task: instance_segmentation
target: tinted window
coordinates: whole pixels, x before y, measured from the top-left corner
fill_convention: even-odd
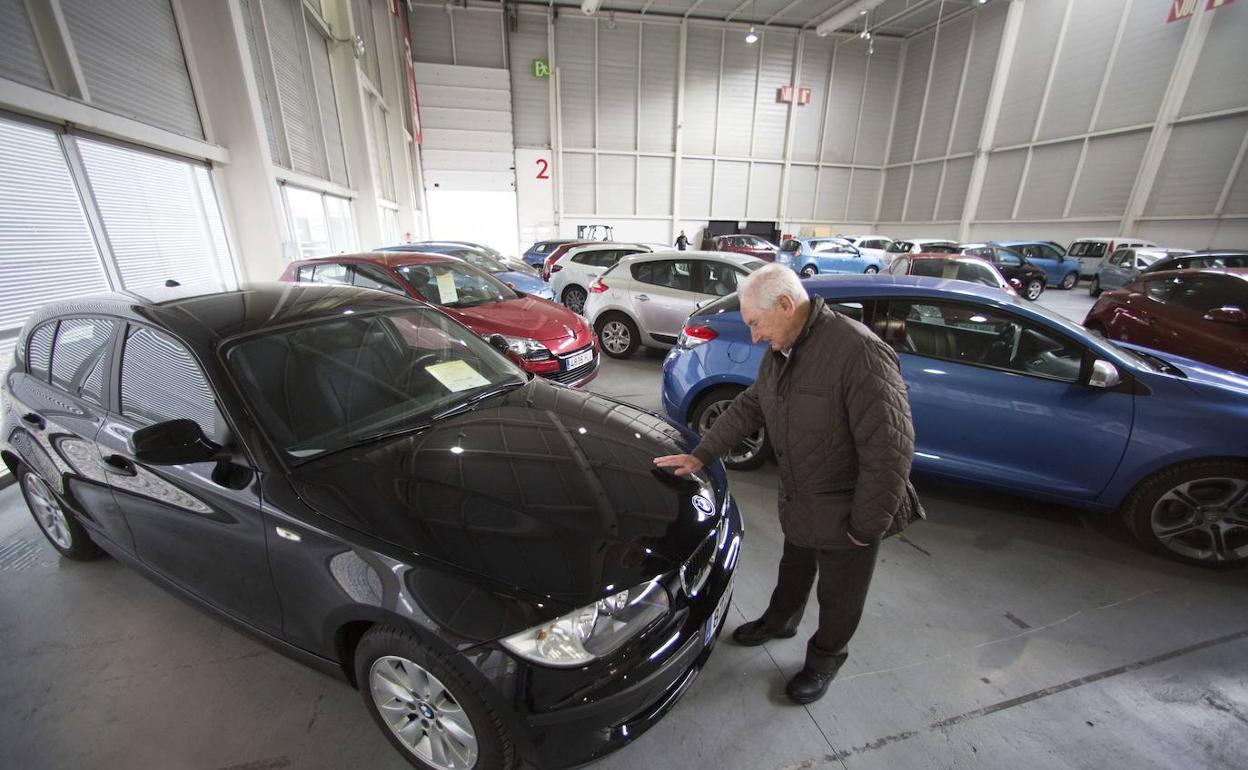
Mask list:
[[[1202,315],[1212,309],[1229,306],[1243,308],[1248,308],[1248,283],[1238,279],[1228,279],[1213,275],[1184,277],[1176,279],[1178,283],[1177,291],[1170,297],[1173,303]]]
[[[356,264],[352,268],[354,286],[400,294],[406,293],[399,284],[382,269],[372,265],[366,265]]]
[[[864,307],[863,303],[855,301],[845,301],[837,302],[827,301],[827,306],[831,309],[849,317],[861,323],[864,321]]]
[[[903,241],[895,241],[888,247],[888,251],[894,253],[907,253],[911,251],[912,247],[911,243]]]
[[[1021,256],[1004,250],[998,249],[997,252],[997,261],[1001,264],[1007,266],[1021,266],[1023,261]]]
[[[1100,242],[1076,242],[1072,247],[1069,253],[1070,256],[1089,258],[1099,258],[1104,256],[1107,244]]]
[[[1109,260],[1109,264],[1117,266],[1126,266],[1129,262],[1133,253],[1130,249],[1120,249],[1113,253]]]
[[[1168,301],[1179,283],[1179,278],[1174,277],[1157,280],[1149,280],[1144,282],[1144,290],[1147,297],[1154,300],[1162,302]]]
[[[338,285],[349,285],[350,281],[346,265],[335,263],[327,263],[313,266],[314,268],[311,279],[313,282]]]
[[[84,381],[107,350],[114,328],[114,322],[100,319],[67,319],[60,322],[52,354],[51,369],[51,380],[53,384],[65,389],[75,388]]]
[[[957,262],[956,280],[966,281],[996,287],[1000,287],[1000,282],[997,278],[986,266],[970,262]]]
[[[183,346],[168,336],[147,328],[131,326],[128,332],[122,356],[120,389],[122,414],[145,423],[154,423],[177,419],[190,419],[195,421],[209,438],[223,444],[226,430],[211,391],[198,364]]]
[[[739,280],[746,274],[731,266],[717,262],[699,260],[695,263],[698,275],[697,289],[700,293],[718,296],[724,296],[734,293],[737,289]]]
[[[642,283],[656,285],[683,291],[694,291],[691,262],[683,260],[644,262],[633,267],[633,278]]]
[[[52,344],[56,329],[56,321],[42,325],[32,333],[28,346],[27,360],[30,373],[40,379],[46,382],[49,376]]]
[[[911,268],[911,274],[916,276],[939,277],[943,277],[943,268],[945,263],[941,260],[933,259],[920,259],[914,261]]]
[[[1083,348],[1049,329],[985,307],[925,300],[916,301],[889,301],[887,316],[877,327],[886,342],[900,352],[1072,382],[1079,380]]]
[[[781,248],[782,250],[792,252],[797,251],[800,247],[799,241],[794,240],[787,240],[782,243]]]

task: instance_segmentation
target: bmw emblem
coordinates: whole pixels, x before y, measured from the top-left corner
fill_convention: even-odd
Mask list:
[[[427,719],[433,718],[434,714],[433,710],[429,706],[425,704],[421,704],[419,708],[421,715]]]
[[[700,493],[692,497],[693,505],[699,515],[700,519],[709,518],[713,513],[714,509],[713,504],[709,498],[705,493]]]

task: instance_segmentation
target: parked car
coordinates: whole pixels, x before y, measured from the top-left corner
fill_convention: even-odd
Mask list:
[[[374,251],[417,253],[434,253],[457,257],[490,274],[510,287],[514,290],[552,301],[555,296],[550,286],[537,275],[528,271],[513,270],[497,258],[478,248],[454,244],[438,245],[431,251],[425,251],[425,246],[418,244],[405,244],[396,246],[383,247]]]
[[[453,256],[392,252],[378,252],[294,261],[288,265],[280,280],[357,286],[382,290],[426,301],[483,337],[502,336],[515,363],[528,372],[572,386],[582,386],[596,377],[600,359],[598,342],[584,319],[555,302],[518,293],[483,271]]]
[[[433,240],[404,245],[419,246],[421,251],[425,253],[440,253],[458,255],[457,251],[464,248],[468,248],[492,257],[501,262],[511,270],[533,274],[538,272],[521,259],[505,255],[493,248],[483,243],[463,241],[440,241]]]
[[[1146,273],[1123,288],[1103,294],[1088,313],[1084,323],[1089,330],[1111,339],[1133,343],[1179,355],[1243,374],[1248,374],[1248,268],[1224,268]]]
[[[883,269],[887,269],[893,255],[888,251],[893,242],[892,239],[883,236],[873,235],[838,235],[861,251],[865,257],[879,258]]]
[[[36,312],[21,335],[14,368],[4,378],[3,456],[47,540],[65,558],[82,560],[108,553],[178,595],[244,628],[280,651],[358,688],[374,723],[403,757],[416,767],[564,766],[585,763],[636,738],[671,708],[706,662],[724,622],[742,539],[741,519],[718,462],[691,480],[653,472],[653,456],[690,451],[697,436],[628,404],[528,377],[477,335],[423,303],[349,287],[272,285],[182,299],[113,295],[56,303]],[[102,590],[81,609],[102,612],[122,597]]]
[[[543,280],[549,281],[551,277],[553,265],[557,262],[559,258],[569,250],[578,246],[587,245],[602,245],[604,241],[580,240],[560,244],[551,249],[543,261],[539,273]]]
[[[1103,291],[1118,289],[1132,282],[1146,269],[1153,264],[1173,254],[1186,254],[1191,252],[1160,249],[1128,248],[1119,248],[1099,265],[1089,285],[1089,296],[1098,297]]]
[[[716,236],[713,239],[716,251],[743,254],[768,262],[774,262],[779,249],[776,245],[758,236],[746,234]]]
[[[524,253],[521,258],[528,265],[536,270],[540,270],[541,265],[545,258],[553,248],[560,245],[573,242],[574,239],[553,239],[549,240],[538,241],[531,245]]]
[[[1077,259],[1080,267],[1081,278],[1091,278],[1102,260],[1119,248],[1155,248],[1157,244],[1140,239],[1121,236],[1103,236],[1079,238],[1073,241],[1067,251],[1067,257]]]
[[[961,254],[920,254],[898,255],[888,270],[889,275],[911,275],[965,281],[1001,289],[1011,295],[1017,295],[1015,288],[992,263],[982,258]]]
[[[1248,377],[1162,353],[1104,340],[1045,308],[991,288],[963,282],[917,277],[819,276],[803,282],[809,294],[821,296],[834,309],[864,323],[897,351],[917,433],[914,472],[1103,512],[1119,511],[1141,542],[1173,558],[1202,565],[1248,564],[1248,442]],[[751,344],[751,332],[741,320],[737,295],[701,307],[687,321],[678,346],[668,353],[663,366],[662,406],[672,420],[704,431],[734,396],[753,381],[767,346]],[[733,461],[751,460],[765,448],[758,441],[734,450]]]
[[[883,268],[883,260],[876,256],[868,256],[843,238],[811,238],[807,239],[790,239],[783,242],[776,261],[787,266],[803,277],[808,277],[821,273],[879,273]]]
[[[1049,241],[996,241],[1001,245],[1020,254],[1030,263],[1042,269],[1046,276],[1046,285],[1068,290],[1073,289],[1078,283],[1080,276],[1080,264],[1075,258],[1067,258],[1065,249],[1059,244]]]
[[[1143,272],[1154,272],[1165,270],[1248,267],[1248,252],[1227,250],[1208,250],[1170,256],[1158,261],[1146,267]]]
[[[892,255],[902,254],[933,253],[948,253],[953,254],[960,253],[956,242],[943,239],[920,238],[907,240],[895,240],[888,248],[888,252]]]
[[[615,265],[621,258],[632,254],[653,252],[655,248],[642,244],[597,244],[576,246],[565,252],[551,268],[551,289],[560,302],[576,313],[583,313],[589,286],[604,272]],[[665,246],[657,250],[666,251],[672,248]]]
[[[745,255],[695,251],[627,255],[590,285],[584,315],[589,319],[607,355],[616,358],[628,358],[642,345],[663,348],[670,347],[676,343],[684,321],[699,304],[735,292],[741,278],[767,263]]]
[[[1038,299],[1046,287],[1046,275],[1044,270],[1032,264],[1018,252],[994,242],[963,244],[959,247],[962,253],[983,258],[992,263],[1011,284],[1018,289],[1019,294],[1029,300],[1034,301]]]

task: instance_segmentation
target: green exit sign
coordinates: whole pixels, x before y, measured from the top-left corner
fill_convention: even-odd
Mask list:
[[[533,76],[539,78],[549,78],[551,73],[550,67],[548,59],[534,59],[532,63],[533,65]]]

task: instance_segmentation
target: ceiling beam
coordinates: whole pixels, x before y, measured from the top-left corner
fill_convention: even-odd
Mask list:
[[[683,14],[683,18],[688,19],[693,12],[700,6],[701,6],[704,0],[696,0],[690,8]]]
[[[736,15],[742,11],[755,0],[742,0],[744,1],[725,17],[725,21],[731,21]]]
[[[776,19],[781,17],[786,13],[795,7],[809,1],[810,0],[794,0],[766,19],[763,23],[765,26],[771,23]]]

